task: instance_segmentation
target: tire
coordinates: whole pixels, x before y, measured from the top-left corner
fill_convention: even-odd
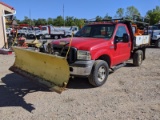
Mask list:
[[[96,61],[92,69],[90,76],[88,77],[89,81],[89,83],[95,87],[98,87],[103,85],[106,81],[108,77],[109,73],[109,68],[107,62],[106,62],[102,60],[96,60]]]
[[[156,47],[159,48],[160,48],[160,39],[158,39],[155,44]]]
[[[138,50],[134,53],[133,58],[133,64],[136,66],[140,66],[142,64],[143,58],[143,51],[142,50]]]
[[[45,38],[44,35],[40,35],[39,38],[40,39],[44,39]]]
[[[54,39],[58,39],[58,36],[56,35],[55,34]]]
[[[61,39],[63,37],[61,35],[57,38]]]
[[[30,38],[34,38],[34,35],[29,35]]]
[[[26,37],[25,34],[22,34],[21,37]]]
[[[69,38],[72,36],[68,35],[65,37]]]

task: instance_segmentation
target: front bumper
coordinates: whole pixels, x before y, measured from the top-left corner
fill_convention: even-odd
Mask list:
[[[96,60],[91,60],[89,61],[77,61],[72,64],[70,64],[70,75],[73,76],[89,76],[91,72],[93,65],[95,61]]]

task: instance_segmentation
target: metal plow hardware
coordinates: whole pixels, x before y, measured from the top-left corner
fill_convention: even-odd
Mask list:
[[[12,71],[35,81],[37,81],[43,85],[44,85],[50,88],[50,90],[53,90],[59,93],[61,93],[65,88],[69,80],[70,73],[69,68],[69,66],[66,59],[62,57],[52,55],[38,52],[36,52],[32,50],[16,47],[13,47],[13,49],[15,53],[15,60],[14,65],[8,69]]]

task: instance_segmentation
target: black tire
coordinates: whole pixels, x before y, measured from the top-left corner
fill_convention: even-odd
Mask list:
[[[159,48],[160,48],[160,39],[158,39],[155,44],[156,47]]]
[[[34,38],[34,35],[29,35],[29,38]]]
[[[39,38],[40,39],[44,39],[45,38],[44,35],[40,35]]]
[[[21,34],[21,37],[26,37],[25,34]]]
[[[60,39],[63,37],[61,35],[57,37]]]
[[[138,50],[134,53],[133,58],[133,64],[136,66],[140,66],[142,64],[143,58],[143,51],[142,50]]]
[[[69,38],[72,36],[70,35],[65,36],[68,38]]]
[[[88,77],[89,81],[89,83],[95,87],[102,86],[106,81],[108,77],[109,73],[109,68],[107,62],[106,62],[102,60],[96,60],[91,72],[90,76]]]
[[[54,39],[58,39],[59,38],[57,34],[56,36],[55,34]]]

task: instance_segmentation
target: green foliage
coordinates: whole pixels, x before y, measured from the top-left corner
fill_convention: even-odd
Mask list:
[[[122,8],[118,8],[118,10],[116,12],[116,17],[119,18],[125,17],[124,16],[124,9]]]
[[[18,24],[27,24],[35,26],[44,25],[62,26],[77,26],[81,27],[84,26],[85,22],[83,22],[87,19],[78,19],[72,16],[73,17],[67,16],[66,17],[64,21],[64,18],[62,16],[58,16],[55,18],[50,18],[46,19],[40,18],[36,20],[37,19],[31,19],[26,16],[24,16],[24,20],[19,20],[15,17],[14,19],[16,20]],[[118,18],[124,17],[127,18],[132,19],[133,17],[133,15],[139,15],[140,17],[140,11],[139,13],[138,9],[133,6],[130,6],[126,8],[126,12],[124,9],[125,8],[119,8],[117,9],[115,17]],[[149,10],[146,14],[146,16],[150,18],[150,24],[153,24],[151,25],[158,23],[160,20],[160,6],[156,6],[156,8],[152,10]],[[112,16],[109,16],[108,13],[103,17],[99,16],[96,16],[95,19],[97,21],[101,21],[103,19],[112,19]]]
[[[150,24],[152,25],[157,24],[160,20],[160,6],[156,6],[156,8],[152,10],[149,10],[146,15],[146,16],[150,18]]]
[[[104,19],[108,19],[111,20],[112,18],[112,17],[108,15],[108,12],[104,18]]]
[[[64,21],[62,16],[59,16],[55,19],[53,19],[53,25],[56,26],[63,26],[64,25]]]
[[[129,6],[131,7],[127,7],[126,13],[126,17],[131,18],[134,16],[132,15],[139,15],[140,17],[140,14],[138,10],[138,9],[133,6]]]
[[[102,21],[103,18],[100,16],[96,16],[96,21],[99,22],[97,21]]]
[[[37,26],[42,25],[47,25],[47,20],[45,19],[39,18],[39,19],[35,21],[35,25]]]

